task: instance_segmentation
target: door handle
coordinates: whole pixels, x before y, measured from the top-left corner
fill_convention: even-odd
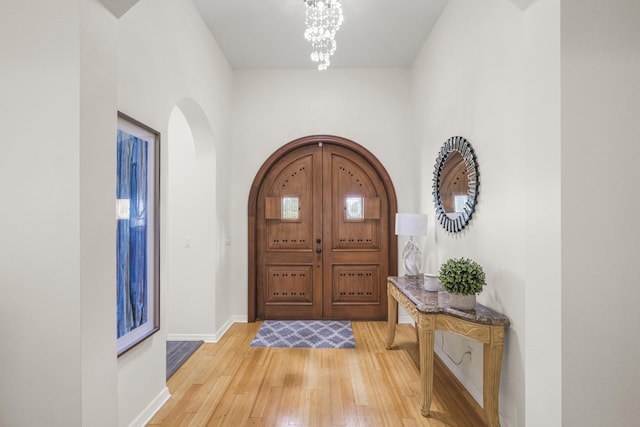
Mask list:
[[[322,251],[322,249],[321,248],[317,248],[316,251],[316,253],[320,254]]]
[[[317,244],[320,244],[321,243],[321,239],[319,238],[317,238],[316,241]]]

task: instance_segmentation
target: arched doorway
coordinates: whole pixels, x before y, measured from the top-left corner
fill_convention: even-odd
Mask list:
[[[385,319],[387,315],[386,276],[397,274],[397,242],[394,230],[394,216],[397,209],[397,200],[391,179],[380,161],[362,146],[348,139],[336,136],[317,135],[297,139],[280,148],[268,158],[257,173],[251,188],[248,205],[248,278],[248,320],[271,318]]]
[[[179,101],[174,107],[169,118],[166,148],[165,183],[163,196],[164,210],[164,250],[162,259],[166,269],[165,293],[163,297],[166,320],[164,327],[169,341],[195,340],[215,340],[216,292],[217,265],[219,261],[216,195],[216,149],[213,131],[206,116],[200,106],[190,97]]]

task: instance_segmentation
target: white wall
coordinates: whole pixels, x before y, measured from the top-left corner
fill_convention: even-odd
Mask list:
[[[0,47],[2,66],[0,121],[3,131],[0,160],[0,193],[4,202],[0,227],[0,281],[2,289],[0,320],[3,345],[0,378],[0,424],[10,426],[35,425],[80,425],[111,426],[117,418],[113,288],[113,192],[92,192],[95,187],[113,188],[113,162],[108,162],[114,137],[115,79],[115,19],[95,0],[71,1],[3,2],[0,14]]]
[[[0,276],[2,291],[0,314],[0,332],[3,339],[0,369],[0,425],[40,425],[51,424],[77,426],[81,423],[80,295],[80,202],[79,185],[80,89],[79,2],[72,0],[56,2],[24,2],[16,0],[3,2],[0,11],[0,51],[2,55],[2,78],[0,82],[0,124],[3,131],[0,160],[0,193],[3,201],[0,225]],[[41,400],[34,409],[33,403],[35,389]]]
[[[640,409],[636,397],[640,395],[640,371],[638,367],[640,344],[638,337],[640,289],[637,270],[640,259],[640,224],[637,213],[640,208],[637,186],[640,145],[637,138],[640,133],[640,84],[640,3],[636,0],[562,0],[562,297],[563,425],[569,427],[589,425],[633,426],[638,424]]]
[[[167,340],[215,340],[215,313],[216,309],[215,290],[216,265],[219,237],[216,232],[216,179],[215,152],[211,146],[209,150],[197,148],[190,125],[181,109],[176,106],[171,115],[168,130],[168,148],[167,211],[167,256],[168,284],[167,303],[168,307]],[[211,139],[208,144],[213,145]]]
[[[212,171],[211,182],[195,183],[196,188],[207,190],[214,186],[229,186],[225,154],[230,132],[230,103],[232,84],[231,69],[190,0],[142,0],[119,19],[118,68],[118,109],[161,132],[161,295],[167,295],[180,288],[181,283],[169,283],[172,259],[168,258],[171,232],[169,218],[172,212],[172,198],[178,203],[178,196],[170,193],[171,172],[168,157],[170,140],[168,129],[171,113],[176,105],[180,106],[194,133],[198,133],[203,122],[209,136],[200,141],[202,150],[215,152],[217,165]],[[171,324],[168,298],[162,298],[161,331],[119,358],[118,363],[119,426],[140,425],[167,396],[165,386],[165,339]],[[175,230],[181,233],[189,233],[193,239],[191,254],[194,260],[203,260],[210,248],[199,245],[199,231],[214,228],[223,236],[227,226],[220,222],[212,226],[204,215],[195,219],[188,230]],[[187,334],[212,334],[221,326],[214,323],[215,319],[205,313],[201,319],[175,319],[181,332]],[[210,301],[209,306],[213,313],[214,301],[210,300],[215,291],[216,283],[227,282],[225,269],[208,270],[202,280],[201,295],[192,295]],[[228,206],[228,193],[217,191],[213,194],[206,194],[203,190],[201,204],[194,205],[194,210],[202,206],[206,213],[216,203]],[[188,188],[175,188],[176,192],[192,190]],[[224,215],[218,217],[218,221],[225,221]]]
[[[560,130],[560,2],[553,0],[539,0],[527,10],[524,16],[525,51],[525,131],[524,135],[525,151],[525,165],[523,172],[526,196],[525,233],[525,275],[527,279],[526,294],[525,391],[526,425],[561,426],[562,359],[561,348],[561,248],[560,217],[561,213],[560,168],[561,157]]]
[[[232,231],[232,262],[234,274],[234,285],[229,287],[231,304],[229,308],[235,313],[247,313],[247,206],[249,190],[256,173],[266,159],[281,146],[299,137],[317,134],[331,134],[348,138],[364,146],[382,162],[393,180],[401,209],[408,209],[418,197],[412,178],[417,164],[407,148],[412,145],[410,126],[408,69],[363,70],[332,69],[325,73],[314,70],[259,70],[253,71],[237,70],[234,74],[234,93],[232,155],[233,161],[231,193]]]
[[[423,211],[433,212],[432,187],[433,166],[439,149],[447,138],[457,135],[466,137],[475,149],[479,166],[479,196],[476,211],[469,225],[461,233],[449,234],[437,224],[427,251],[430,265],[438,266],[449,258],[470,257],[484,266],[488,285],[478,298],[479,302],[507,315],[512,323],[506,337],[500,393],[500,410],[503,426],[516,426],[525,424],[525,361],[528,353],[526,345],[526,297],[528,289],[535,289],[539,280],[550,280],[557,284],[557,277],[544,278],[537,272],[528,271],[526,253],[530,237],[525,225],[531,226],[530,233],[544,232],[547,222],[527,223],[526,207],[528,203],[527,186],[539,187],[527,173],[526,149],[525,90],[526,74],[523,66],[528,53],[525,41],[524,19],[525,13],[508,0],[451,0],[430,34],[413,68],[412,83],[417,141],[420,151],[420,161],[424,166],[419,182]],[[438,334],[436,343],[449,365],[455,368],[462,381],[477,398],[482,393],[482,345],[453,334]],[[549,171],[549,181],[559,177],[557,168]],[[557,201],[551,200],[547,207],[558,210]],[[537,308],[537,315],[543,314],[543,309]],[[552,249],[557,250],[557,238]],[[456,368],[452,361],[461,362]]]
[[[76,425],[93,420],[89,412],[94,410],[98,401],[107,412],[116,412],[115,395],[99,390],[115,390],[115,360],[112,353],[105,356],[103,349],[115,350],[115,340],[100,335],[109,319],[92,316],[93,310],[102,313],[105,305],[97,299],[101,286],[109,275],[98,258],[104,242],[90,243],[91,226],[104,225],[104,216],[93,218],[92,202],[99,208],[104,200],[99,196],[91,198],[84,190],[91,180],[80,162],[92,163],[95,144],[101,144],[107,136],[98,135],[91,140],[86,139],[88,126],[100,132],[108,118],[95,117],[100,107],[84,109],[96,95],[87,89],[90,81],[96,83],[96,91],[112,84],[94,73],[92,58],[84,57],[86,47],[95,43],[95,35],[111,32],[115,27],[94,1],[28,2],[3,2],[0,17],[0,51],[2,55],[2,70],[0,115],[3,134],[0,167],[0,193],[5,201],[0,229],[1,330],[4,342],[0,378],[0,425]],[[104,371],[88,375],[94,361],[105,361]],[[80,19],[95,22],[96,28],[81,27]],[[92,267],[97,267],[96,275],[87,274]],[[86,44],[80,44],[81,34]]]
[[[80,80],[80,245],[81,312],[82,402],[82,426],[116,426],[118,417],[117,396],[117,366],[115,329],[116,315],[114,303],[116,295],[115,249],[116,245],[114,205],[116,166],[116,153],[114,141],[116,137],[117,81],[117,19],[97,0],[82,0],[80,11],[80,51],[81,57]]]

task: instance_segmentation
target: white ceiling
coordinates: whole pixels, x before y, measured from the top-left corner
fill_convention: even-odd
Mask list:
[[[192,0],[234,69],[255,68],[315,68],[315,64],[310,60],[310,45],[304,38],[305,5],[304,0]],[[331,68],[366,68],[407,67],[412,65],[432,26],[436,22],[448,0],[342,0],[345,21],[336,36],[337,50],[331,60]]]

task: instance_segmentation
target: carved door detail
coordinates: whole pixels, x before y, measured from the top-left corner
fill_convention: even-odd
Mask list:
[[[322,194],[315,189],[322,186],[322,158],[316,146],[307,146],[290,153],[282,159],[268,173],[259,192],[257,210],[258,223],[256,244],[258,245],[257,257],[258,301],[262,312],[260,317],[267,319],[317,319],[322,317],[322,253],[316,253],[317,245],[316,240],[322,238]]]
[[[386,279],[389,274],[389,211],[386,190],[377,172],[367,159],[343,146],[326,143],[302,146],[288,153],[275,163],[266,174],[258,191],[256,211],[256,276],[257,318],[266,319],[385,319],[387,312]]]

